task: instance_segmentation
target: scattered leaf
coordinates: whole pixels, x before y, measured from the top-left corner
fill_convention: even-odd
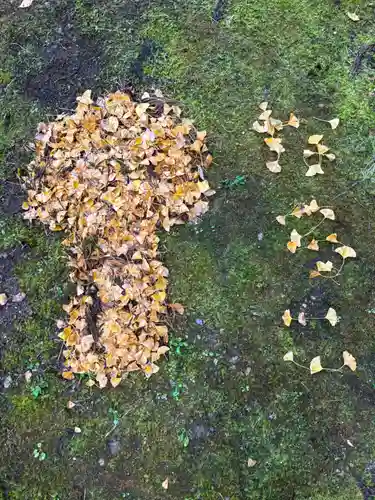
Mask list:
[[[307,208],[309,212],[314,213],[318,211],[320,207],[315,199],[312,199],[310,203],[306,208]]]
[[[276,221],[280,224],[285,226],[286,224],[286,217],[284,216],[280,215],[276,217]]]
[[[340,122],[339,118],[335,118],[328,121],[328,122],[333,130],[337,128]]]
[[[326,241],[328,241],[332,243],[338,243],[337,237],[337,233],[332,233],[326,237]]]
[[[249,468],[254,467],[257,463],[257,461],[251,458],[248,458],[247,465]]]
[[[312,156],[317,154],[317,152],[310,150],[306,149],[303,151],[303,155],[305,158],[309,158],[312,157]]]
[[[78,434],[82,432],[80,427],[75,427],[74,430],[75,433]]]
[[[67,404],[67,408],[70,409],[74,408],[75,407],[75,403],[69,400]]]
[[[296,254],[297,247],[297,243],[295,242],[290,241],[287,243],[287,247],[290,252],[294,254],[295,252]]]
[[[162,488],[166,490],[168,490],[169,485],[169,481],[168,476],[162,483]]]
[[[289,122],[288,120],[288,125],[295,128],[298,128],[300,124],[299,119],[292,113],[290,113]]]
[[[259,104],[259,108],[263,111],[266,111],[268,106],[268,102],[265,101]]]
[[[333,263],[330,261],[322,262],[324,261],[318,261],[316,264],[319,272],[331,272],[333,267]]]
[[[326,209],[321,209],[320,212],[326,218],[331,220],[335,220],[335,215],[332,209],[324,208]]]
[[[267,131],[267,126],[265,125],[260,124],[259,121],[255,121],[252,126],[253,130],[254,130],[259,133],[266,133]]]
[[[266,163],[266,167],[273,173],[277,173],[281,172],[281,167],[278,161],[279,160],[274,160],[276,161],[271,161]]]
[[[173,303],[175,304],[169,304],[168,307],[174,311],[181,315],[184,314],[184,309],[183,305],[178,303]]]
[[[343,353],[343,357],[344,365],[349,367],[352,371],[355,371],[357,367],[356,358],[355,360],[354,356],[347,351],[344,351]]]
[[[290,241],[296,243],[297,247],[300,247],[301,245],[301,235],[294,229],[293,229],[290,236]]]
[[[313,279],[314,278],[321,276],[321,273],[319,271],[315,270],[311,270],[309,276],[309,278]]]
[[[355,258],[356,256],[356,252],[353,248],[344,245],[344,246],[336,248],[335,251],[337,253],[341,255],[343,259],[350,258]]]
[[[0,293],[0,306],[4,306],[8,302],[8,298],[6,294],[4,293]]]
[[[324,155],[328,160],[332,162],[333,161],[337,158],[336,157],[334,154],[330,153]]]
[[[315,145],[316,145],[323,139],[323,135],[311,135],[308,139],[308,144]]]
[[[283,360],[286,361],[291,361],[291,363],[294,359],[294,356],[293,351],[289,351],[284,355]]]
[[[62,377],[65,379],[69,380],[73,380],[74,378],[74,374],[70,371],[65,371],[63,372],[62,373]]]
[[[317,356],[312,359],[310,363],[310,373],[313,374],[317,373],[323,370],[323,368],[321,365],[321,360],[320,356]]]
[[[307,247],[308,249],[316,251],[319,251],[319,246],[317,240],[314,239],[313,238]]]
[[[320,164],[318,163],[319,164],[314,164],[310,165],[308,170],[305,175],[306,176],[314,176],[318,174],[324,174],[324,172],[322,169]]]
[[[284,313],[282,317],[284,324],[289,327],[292,321],[292,317],[291,316],[290,311],[288,308]]]
[[[327,319],[332,326],[335,326],[338,322],[339,320],[336,312],[335,309],[334,309],[330,307],[325,317],[325,319]]]
[[[283,141],[279,138],[278,138],[268,137],[270,138],[265,138],[264,141],[269,148],[270,150],[276,152],[279,156],[282,152],[286,151],[285,150],[281,143]]]
[[[304,326],[306,326],[307,322],[306,320],[305,313],[302,311],[301,311],[298,316],[298,323],[299,323]]]
[[[20,3],[19,8],[27,8],[31,6],[34,0],[23,0],[21,4]]]
[[[350,12],[346,12],[347,15],[352,21],[356,22],[360,20],[359,16],[355,13]]]

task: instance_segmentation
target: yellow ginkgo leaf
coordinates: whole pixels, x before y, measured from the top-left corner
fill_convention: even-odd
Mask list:
[[[268,120],[270,117],[272,113],[272,110],[266,110],[264,111],[259,115],[258,120]]]
[[[354,249],[348,246],[343,246],[338,248],[337,249],[336,247],[335,252],[341,255],[343,259],[350,258],[348,257],[354,258],[356,257],[356,253]]]
[[[324,172],[322,169],[320,164],[319,163],[317,164],[310,165],[308,170],[305,175],[306,176],[314,176],[317,174],[324,174]]]
[[[338,243],[337,237],[337,233],[332,233],[326,237],[326,241],[328,241],[332,243]]]
[[[259,104],[259,108],[263,111],[265,111],[266,110],[268,106],[268,102],[265,101]]]
[[[340,122],[339,118],[335,118],[328,121],[328,122],[333,130],[337,128]]]
[[[329,150],[329,148],[325,145],[321,144],[317,144],[317,151],[319,155],[322,155],[328,152]]]
[[[286,224],[286,217],[282,215],[280,215],[276,217],[276,221],[280,224],[285,226]]]
[[[283,315],[282,318],[285,325],[289,327],[292,321],[292,317],[288,308],[287,310],[285,310]]]
[[[271,151],[273,151],[280,155],[281,153],[285,151],[285,150],[281,143],[282,142],[280,138],[275,138],[271,137],[269,138],[265,138],[264,141]]]
[[[333,264],[331,261],[325,261],[327,262],[319,261],[315,264],[317,265],[317,270],[320,272],[329,272],[332,270]]]
[[[0,293],[0,306],[5,306],[8,301],[7,295],[4,293]]]
[[[287,247],[290,252],[294,254],[295,252],[296,254],[297,246],[296,242],[289,241],[287,244]]]
[[[330,153],[324,155],[328,160],[332,162],[333,161],[337,158],[336,157],[334,154]]]
[[[317,152],[309,150],[310,149],[305,149],[303,152],[303,156],[306,158],[310,158],[312,156],[317,154]]]
[[[346,12],[347,15],[352,21],[356,22],[360,20],[359,16],[355,13],[350,12]]]
[[[321,276],[320,272],[319,272],[316,270],[312,270],[311,272],[310,270],[309,278],[313,279],[314,278]]]
[[[270,125],[276,129],[278,131],[283,129],[283,124],[281,120],[270,117],[269,121]]]
[[[278,161],[279,160],[274,160],[276,161],[271,161],[266,163],[266,167],[273,173],[277,173],[281,172],[281,167]]]
[[[323,368],[321,364],[321,360],[320,356],[317,356],[312,359],[310,363],[310,373],[313,374],[317,373],[323,370]]]
[[[338,323],[339,319],[335,310],[336,309],[334,309],[330,307],[327,312],[325,319],[327,319],[332,326],[334,326]]]
[[[324,217],[325,218],[332,220],[335,220],[335,215],[332,209],[324,208],[325,209],[321,209],[320,212]]]
[[[296,243],[297,247],[300,247],[301,245],[301,235],[294,229],[293,229],[290,236],[290,241]]]
[[[316,251],[319,251],[319,246],[317,240],[313,239],[312,239],[307,247],[308,249]]]
[[[298,128],[300,124],[299,119],[292,113],[290,113],[290,116],[288,121],[288,125],[295,128]]]
[[[343,353],[343,357],[344,365],[349,367],[352,371],[355,371],[357,367],[356,358],[355,360],[354,356],[347,351],[344,351]]]
[[[259,123],[259,121],[255,121],[252,126],[253,130],[254,130],[259,133],[263,133],[267,132],[267,128],[266,126]]]
[[[291,361],[291,363],[294,359],[294,356],[293,351],[290,351],[286,353],[283,358],[284,361]]]
[[[301,218],[305,213],[305,207],[303,207],[297,206],[291,213],[291,215],[297,218]]]
[[[318,211],[320,207],[315,199],[312,199],[309,205],[305,205],[304,209],[305,209],[306,214],[309,215]]]
[[[308,144],[316,145],[323,139],[323,135],[311,135],[308,139]]]

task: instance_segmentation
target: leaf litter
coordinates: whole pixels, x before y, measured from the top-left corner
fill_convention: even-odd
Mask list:
[[[167,303],[168,270],[158,258],[158,229],[169,231],[172,226],[196,220],[208,210],[208,196],[214,194],[207,181],[201,178],[203,169],[210,166],[212,159],[205,144],[206,132],[196,130],[191,120],[181,118],[181,109],[156,98],[137,103],[126,93],[116,92],[94,102],[89,89],[80,97],[74,115],[59,115],[55,122],[39,125],[35,141],[35,158],[28,167],[28,175],[24,179],[28,192],[28,200],[23,205],[26,219],[40,221],[54,231],[64,231],[66,236],[63,242],[69,254],[70,278],[76,285],[76,294],[64,308],[68,316],[67,321],[59,324],[63,329],[59,336],[65,342],[63,377],[71,381],[78,372],[95,375],[88,382],[89,387],[97,383],[102,388],[110,382],[115,388],[126,373],[140,370],[148,377],[159,369],[156,363],[168,350],[168,329],[163,320],[169,310],[183,314],[183,305]]]

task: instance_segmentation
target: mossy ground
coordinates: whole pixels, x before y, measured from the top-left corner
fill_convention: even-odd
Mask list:
[[[26,147],[37,123],[71,107],[76,95],[89,87],[100,93],[132,84],[138,92],[153,86],[183,103],[185,112],[208,131],[215,162],[209,177],[217,192],[210,211],[200,224],[182,227],[163,237],[162,255],[171,272],[170,295],[186,306],[187,315],[172,324],[170,357],[149,381],[133,375],[115,390],[101,392],[59,379],[56,369],[60,346],[56,341],[55,321],[61,314],[61,305],[69,294],[64,254],[57,239],[23,223],[12,201],[21,199],[16,186],[2,182],[1,250],[23,247],[25,254],[14,268],[33,313],[3,333],[2,376],[11,375],[13,383],[0,397],[2,410],[0,476],[3,497],[22,500],[127,499],[236,500],[351,500],[362,497],[357,481],[370,499],[373,478],[368,464],[375,459],[375,397],[374,276],[373,226],[375,218],[375,183],[370,169],[374,153],[373,109],[374,61],[368,53],[356,75],[351,69],[359,49],[373,40],[374,20],[371,2],[316,0],[275,0],[271,2],[204,0],[176,1],[38,0],[26,11],[7,1],[0,19],[0,170],[3,181],[15,182],[16,169],[25,167],[30,155]],[[303,252],[293,257],[284,250],[288,232],[275,223],[275,216],[312,197],[335,208],[339,220],[325,225],[324,230],[335,230],[357,250],[358,259],[347,264],[339,285],[309,281],[307,275],[315,257]],[[283,172],[276,177],[266,170],[263,138],[251,131],[258,103],[267,98],[278,116],[285,116],[292,110],[306,121],[300,129],[283,133],[287,151],[282,158]],[[306,179],[301,154],[308,134],[322,132],[338,158],[319,179]],[[312,377],[281,360],[290,348],[305,363],[319,353],[327,366],[339,366],[342,350],[350,350],[358,359],[358,373],[333,374],[325,373]],[[289,307],[297,311],[302,302],[313,303],[314,312],[333,306],[343,318],[335,328],[320,323],[287,329],[280,324],[281,311]],[[342,125],[334,132],[311,117],[341,117]],[[221,181],[245,175],[245,185],[224,187]],[[33,451],[39,441],[48,457],[43,461],[33,458]],[[361,19],[357,24],[349,20],[345,11],[357,11]],[[28,369],[34,370],[31,384],[27,385],[22,374]],[[110,441],[120,448],[114,457],[109,451]],[[160,483],[169,476],[169,490],[164,491]],[[252,469],[246,466],[250,457],[258,462]],[[77,405],[70,411],[65,406],[70,399]]]

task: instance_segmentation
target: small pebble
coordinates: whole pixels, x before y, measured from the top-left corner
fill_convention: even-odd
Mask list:
[[[105,460],[102,458],[100,458],[98,462],[98,463],[100,466],[104,466],[105,464]]]

